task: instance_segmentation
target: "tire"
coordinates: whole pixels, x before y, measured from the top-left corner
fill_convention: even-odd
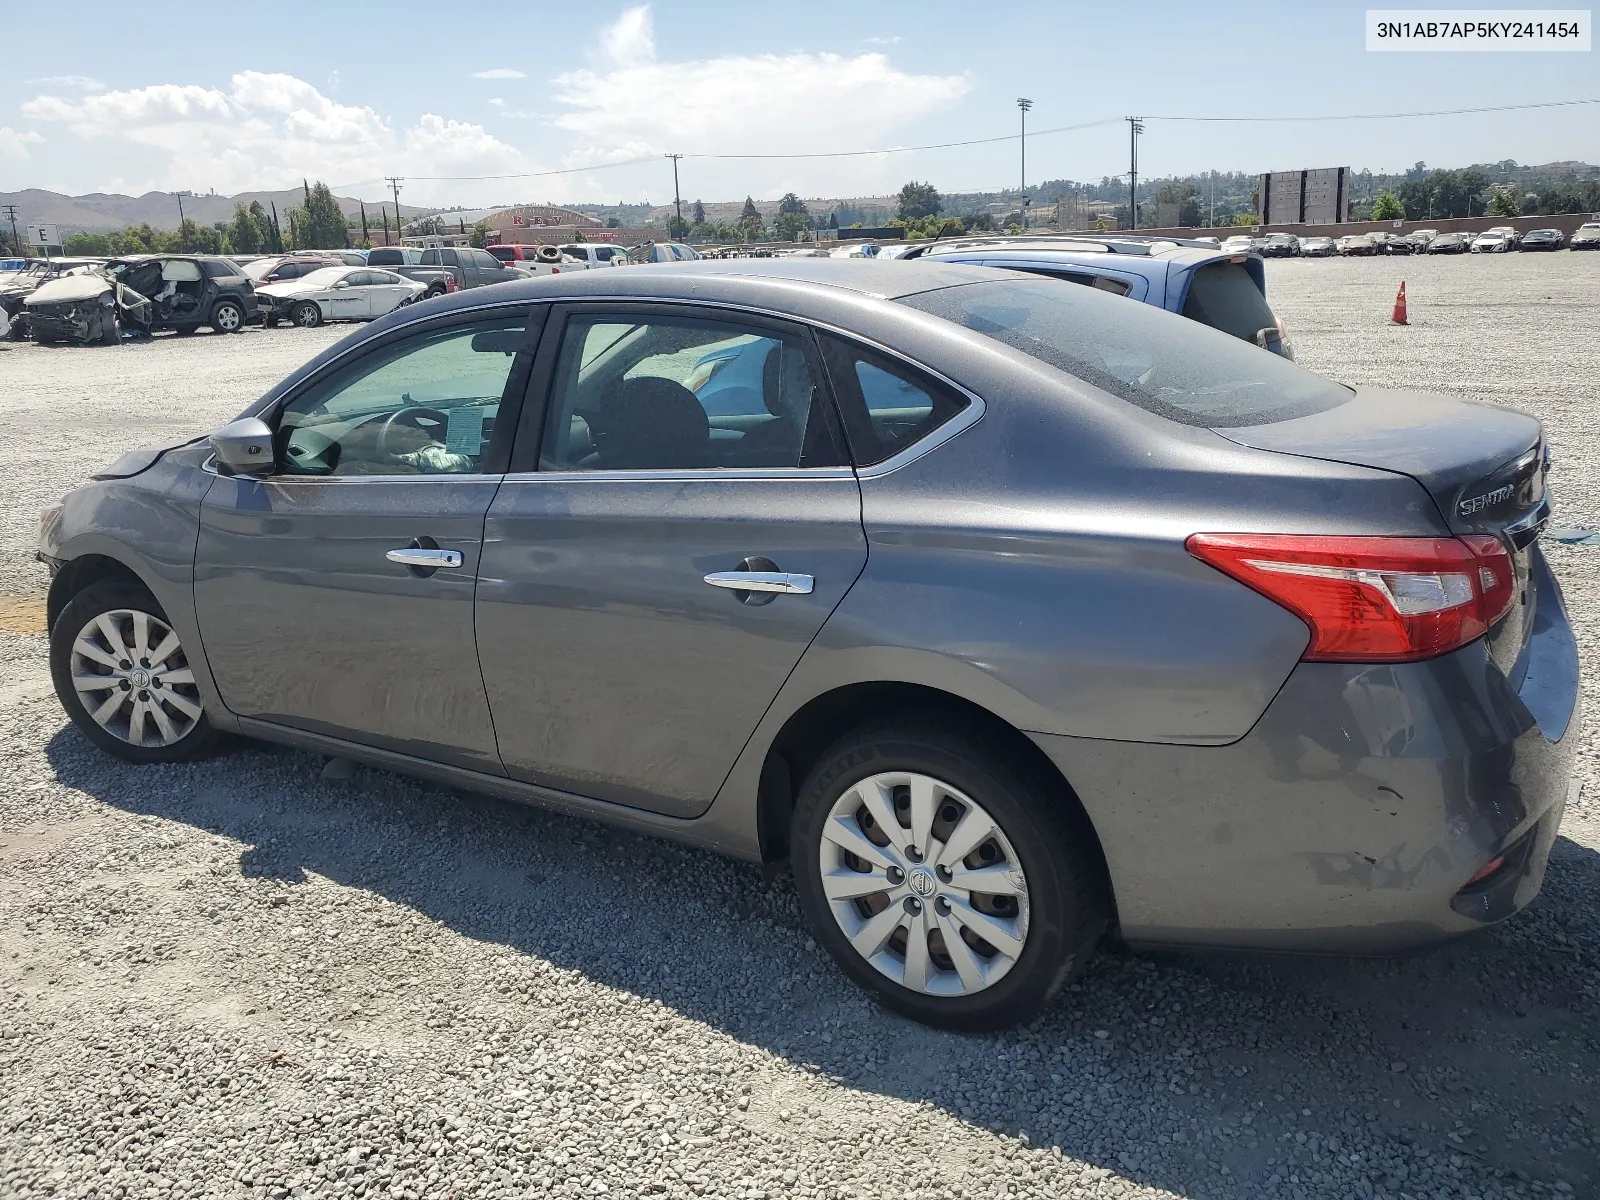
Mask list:
[[[223,740],[207,719],[188,664],[159,604],[142,585],[110,578],[90,585],[67,602],[50,633],[50,666],[56,693],[71,720],[93,743],[119,759],[142,764],[190,761],[217,752]],[[137,661],[138,629],[143,624],[145,650],[160,650],[170,635],[175,647],[159,662],[150,657]],[[94,684],[79,690],[84,680],[117,680],[116,686]],[[105,711],[120,694],[125,699],[111,711]]]
[[[816,762],[799,794],[791,832],[791,856],[799,899],[815,936],[852,980],[890,1009],[929,1025],[964,1031],[994,1030],[1029,1020],[1040,1012],[1087,962],[1107,921],[1109,889],[1094,833],[1063,784],[989,746],[951,718],[930,714],[865,725],[831,745]],[[882,823],[862,820],[870,795],[893,796],[893,815],[905,820],[912,787],[929,796],[929,839],[956,852],[973,836],[981,837],[947,874],[938,854],[916,857],[886,837]],[[920,986],[914,986],[910,949],[920,922],[927,953]],[[843,851],[844,843],[863,848],[857,834],[877,847],[878,865]],[[944,934],[948,927],[964,942],[958,963]],[[965,879],[996,887],[994,894],[958,886]],[[981,927],[996,941],[967,941]],[[877,946],[871,959],[851,938]],[[902,825],[897,838],[914,844],[914,835]],[[889,815],[888,799],[878,800],[877,811]],[[885,887],[862,897],[875,881]]]
[[[110,314],[109,320],[102,318],[101,341],[103,345],[113,346],[120,344],[121,334],[120,319],[114,311]]]
[[[320,326],[324,319],[319,306],[313,302],[305,301],[296,305],[292,311],[291,318],[295,325],[302,328],[315,328]]]
[[[277,316],[267,316],[263,318],[263,327],[269,329],[276,328],[279,323]]]
[[[444,286],[435,284],[429,287],[423,295],[422,299],[431,299],[445,294]]]
[[[225,299],[220,301],[214,306],[209,323],[214,331],[220,333],[240,333],[245,325],[245,317],[243,308],[237,301]]]

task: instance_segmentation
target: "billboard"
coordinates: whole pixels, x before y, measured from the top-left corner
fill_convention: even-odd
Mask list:
[[[1348,220],[1350,168],[1338,167],[1262,174],[1258,185],[1261,216],[1264,224],[1317,224],[1336,223]]]

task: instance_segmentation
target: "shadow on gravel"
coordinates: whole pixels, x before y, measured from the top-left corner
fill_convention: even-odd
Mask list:
[[[506,946],[648,999],[854,1088],[929,1104],[973,1125],[1026,1138],[1117,1176],[1186,1196],[1523,1195],[1529,1179],[1567,1183],[1580,1197],[1600,1191],[1593,1116],[1600,950],[1600,855],[1562,838],[1542,896],[1530,910],[1490,933],[1414,960],[1261,960],[1212,955],[1102,955],[1042,1021],[1007,1034],[968,1038],[929,1030],[878,1011],[833,969],[804,932],[789,881],[704,853],[361,768],[349,783],[322,782],[320,757],[260,747],[184,768],[131,768],[113,762],[67,728],[46,749],[61,780],[127,812],[182,822],[245,844],[238,867],[245,876],[295,885],[311,873],[400,902],[468,937]],[[1357,1177],[1377,1186],[1345,1189]]]

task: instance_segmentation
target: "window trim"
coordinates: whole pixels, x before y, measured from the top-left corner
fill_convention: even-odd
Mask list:
[[[335,373],[354,366],[373,353],[407,338],[457,326],[523,315],[527,323],[523,344],[515,356],[503,390],[494,430],[477,472],[442,474],[399,473],[391,475],[333,476],[272,474],[261,478],[261,483],[326,483],[467,480],[500,477],[506,473],[519,424],[526,386],[551,308],[547,302],[468,309],[428,321],[409,323],[371,340],[334,359],[281,396],[256,416],[273,429],[275,443],[284,408]],[[508,420],[501,421],[500,412],[508,412]]]
[[[805,321],[759,310],[703,301],[642,300],[637,297],[621,297],[613,301],[584,299],[554,302],[531,370],[506,475],[508,480],[555,479],[640,480],[823,478],[826,471],[853,475],[850,449],[822,352],[813,327]],[[808,365],[822,394],[821,412],[835,446],[845,461],[839,464],[817,467],[703,467],[573,471],[542,471],[539,466],[544,430],[553,390],[556,369],[567,326],[574,317],[637,314],[642,321],[655,317],[711,321],[720,318],[745,326],[766,327],[798,339],[806,350]]]
[[[829,331],[831,335],[820,339],[822,356],[832,379],[835,393],[841,398],[841,418],[844,404],[859,405],[865,414],[865,401],[852,363],[858,358],[881,358],[900,368],[910,379],[932,393],[948,390],[967,401],[962,408],[919,438],[877,462],[862,466],[854,441],[850,442],[852,460],[862,478],[876,477],[890,472],[930,451],[974,423],[983,410],[983,401],[969,390],[953,383],[902,354],[886,353],[875,344]],[[840,360],[844,354],[852,359],[847,371],[845,362]],[[950,426],[959,426],[951,434],[940,437]],[[978,410],[976,416],[963,420],[974,409]],[[844,422],[848,441],[850,425]]]

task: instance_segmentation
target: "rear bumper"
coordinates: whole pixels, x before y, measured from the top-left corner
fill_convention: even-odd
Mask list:
[[[1418,949],[1506,918],[1537,895],[1568,795],[1579,715],[1577,650],[1557,585],[1539,558],[1539,603],[1533,635],[1508,680],[1480,643],[1427,663],[1369,666],[1303,662],[1246,738],[1224,747],[1129,744],[1031,734],[1072,783],[1100,834],[1111,874],[1122,935],[1135,944],[1204,945],[1301,952],[1388,953]],[[1470,889],[1471,877],[1502,854],[1506,865]]]

